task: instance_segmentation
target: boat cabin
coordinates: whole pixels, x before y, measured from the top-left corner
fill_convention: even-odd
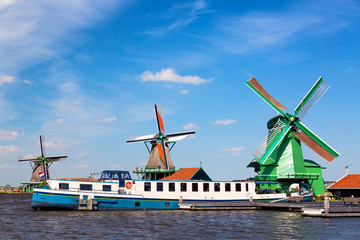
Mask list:
[[[131,177],[129,171],[111,170],[106,170],[102,171],[100,178],[101,181],[114,180],[119,180],[119,187],[124,187],[125,185],[125,180],[131,180]]]

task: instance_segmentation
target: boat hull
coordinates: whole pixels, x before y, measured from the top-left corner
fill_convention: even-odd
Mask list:
[[[161,210],[170,209],[178,209],[179,201],[170,199],[146,199],[138,197],[124,197],[124,195],[116,196],[96,196],[95,194],[94,199],[97,203],[97,210],[132,210],[157,209]],[[78,210],[80,194],[76,194],[56,193],[53,191],[49,191],[43,190],[41,191],[34,191],[32,201],[31,208],[38,210]],[[85,200],[88,198],[84,198]]]

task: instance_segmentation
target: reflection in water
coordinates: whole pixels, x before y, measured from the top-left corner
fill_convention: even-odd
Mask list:
[[[327,238],[360,239],[360,218],[327,219],[317,218],[307,218],[301,217],[300,213],[271,211],[122,211],[100,212],[56,211],[33,211],[30,207],[31,195],[16,195],[0,194],[0,230],[2,239],[32,239],[40,237],[44,239],[64,238],[69,239],[89,238],[114,239],[126,238],[131,239],[238,239],[246,238],[269,239],[323,239]]]

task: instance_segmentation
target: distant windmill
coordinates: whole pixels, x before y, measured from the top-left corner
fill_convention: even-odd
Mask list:
[[[351,164],[344,167],[344,169],[346,170],[346,174],[347,176],[350,172],[350,168]]]
[[[158,132],[157,134],[148,135],[137,137],[128,137],[127,143],[140,142],[145,142],[146,147],[147,147],[150,154],[149,160],[145,168],[148,169],[164,169],[168,170],[171,169],[175,169],[171,161],[170,155],[169,153],[172,148],[176,142],[181,140],[187,137],[188,135],[195,134],[195,131],[182,132],[178,133],[174,133],[166,134],[165,131],[163,122],[160,111],[160,107],[158,105],[154,105],[157,126]],[[147,143],[151,143],[151,151],[146,144]],[[173,145],[169,148],[169,143],[173,143]]]
[[[61,159],[67,158],[67,156],[46,157],[45,156],[44,137],[40,135],[40,148],[41,154],[39,157],[35,158],[19,158],[18,162],[30,162],[30,164],[33,170],[30,182],[36,182],[45,181],[50,178],[49,172],[49,168],[52,164],[52,163],[57,161]]]

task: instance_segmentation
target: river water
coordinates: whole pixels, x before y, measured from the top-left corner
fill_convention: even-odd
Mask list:
[[[0,194],[0,239],[135,239],[259,239],[360,239],[360,218],[347,218],[329,219],[302,217],[300,213],[273,211],[186,211],[181,210],[149,211],[117,211],[99,212],[59,211],[35,211],[30,208],[31,200],[31,195]]]

